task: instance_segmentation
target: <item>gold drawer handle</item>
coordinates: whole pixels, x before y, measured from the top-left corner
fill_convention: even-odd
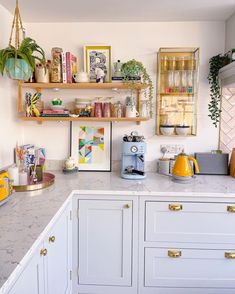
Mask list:
[[[235,206],[227,206],[227,211],[230,212],[235,213]]]
[[[45,248],[46,249],[41,249],[40,254],[42,256],[46,256],[47,254],[47,249]]]
[[[228,259],[235,259],[235,252],[225,252],[224,257]]]
[[[172,258],[177,258],[181,257],[182,253],[180,250],[168,250],[168,256]]]
[[[179,211],[183,209],[183,206],[179,204],[169,204],[168,208],[170,209],[168,210],[175,211]]]
[[[130,207],[130,205],[129,204],[125,204],[124,207],[124,208],[129,209]]]
[[[49,236],[49,242],[54,243],[55,241],[55,236],[51,236],[50,238]]]

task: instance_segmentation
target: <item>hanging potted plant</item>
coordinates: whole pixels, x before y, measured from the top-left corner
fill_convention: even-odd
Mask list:
[[[123,82],[128,84],[129,85],[131,89],[135,89],[137,84],[138,87],[138,83],[142,82],[148,86],[144,93],[146,98],[148,99],[148,102],[150,111],[150,115],[152,118],[153,100],[153,84],[151,79],[146,69],[142,63],[133,59],[123,64],[121,70],[123,81]]]
[[[210,97],[211,99],[208,105],[209,112],[210,112],[209,116],[213,122],[214,126],[217,127],[220,121],[221,107],[221,90],[219,78],[219,70],[224,66],[230,62],[230,60],[228,54],[222,55],[223,54],[219,54],[217,55],[212,57],[209,61],[209,73],[208,78],[210,86]]]
[[[30,77],[34,71],[35,67],[35,60],[39,60],[43,64],[45,65],[45,55],[44,51],[33,39],[29,38],[25,38],[25,35],[21,19],[18,5],[18,1],[16,1],[15,15],[14,16],[10,38],[8,47],[4,49],[0,50],[0,71],[2,75],[6,72],[9,78],[16,80],[21,80],[28,81]],[[15,43],[13,47],[12,42],[13,32],[15,28]],[[22,42],[20,44],[20,31],[22,32],[23,38]]]

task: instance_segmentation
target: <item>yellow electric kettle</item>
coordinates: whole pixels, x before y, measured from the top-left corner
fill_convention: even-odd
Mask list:
[[[180,153],[176,158],[172,173],[173,176],[178,179],[183,178],[191,178],[193,175],[193,171],[191,166],[190,161],[193,161],[195,168],[196,173],[199,173],[199,168],[197,160],[193,157],[189,156],[184,153]]]

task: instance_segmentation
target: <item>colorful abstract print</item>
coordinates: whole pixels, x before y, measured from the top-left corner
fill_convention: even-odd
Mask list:
[[[79,154],[79,164],[97,164],[101,163],[104,159],[104,128],[94,127],[81,126],[79,130],[78,146],[79,146],[78,150]]]

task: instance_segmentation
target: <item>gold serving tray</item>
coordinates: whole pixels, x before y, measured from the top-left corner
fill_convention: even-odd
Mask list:
[[[54,183],[55,177],[56,176],[52,174],[47,172],[44,172],[43,175],[43,181],[39,182],[35,184],[23,185],[13,186],[13,188],[16,192],[20,192],[31,191],[38,190],[46,188],[50,186]]]

